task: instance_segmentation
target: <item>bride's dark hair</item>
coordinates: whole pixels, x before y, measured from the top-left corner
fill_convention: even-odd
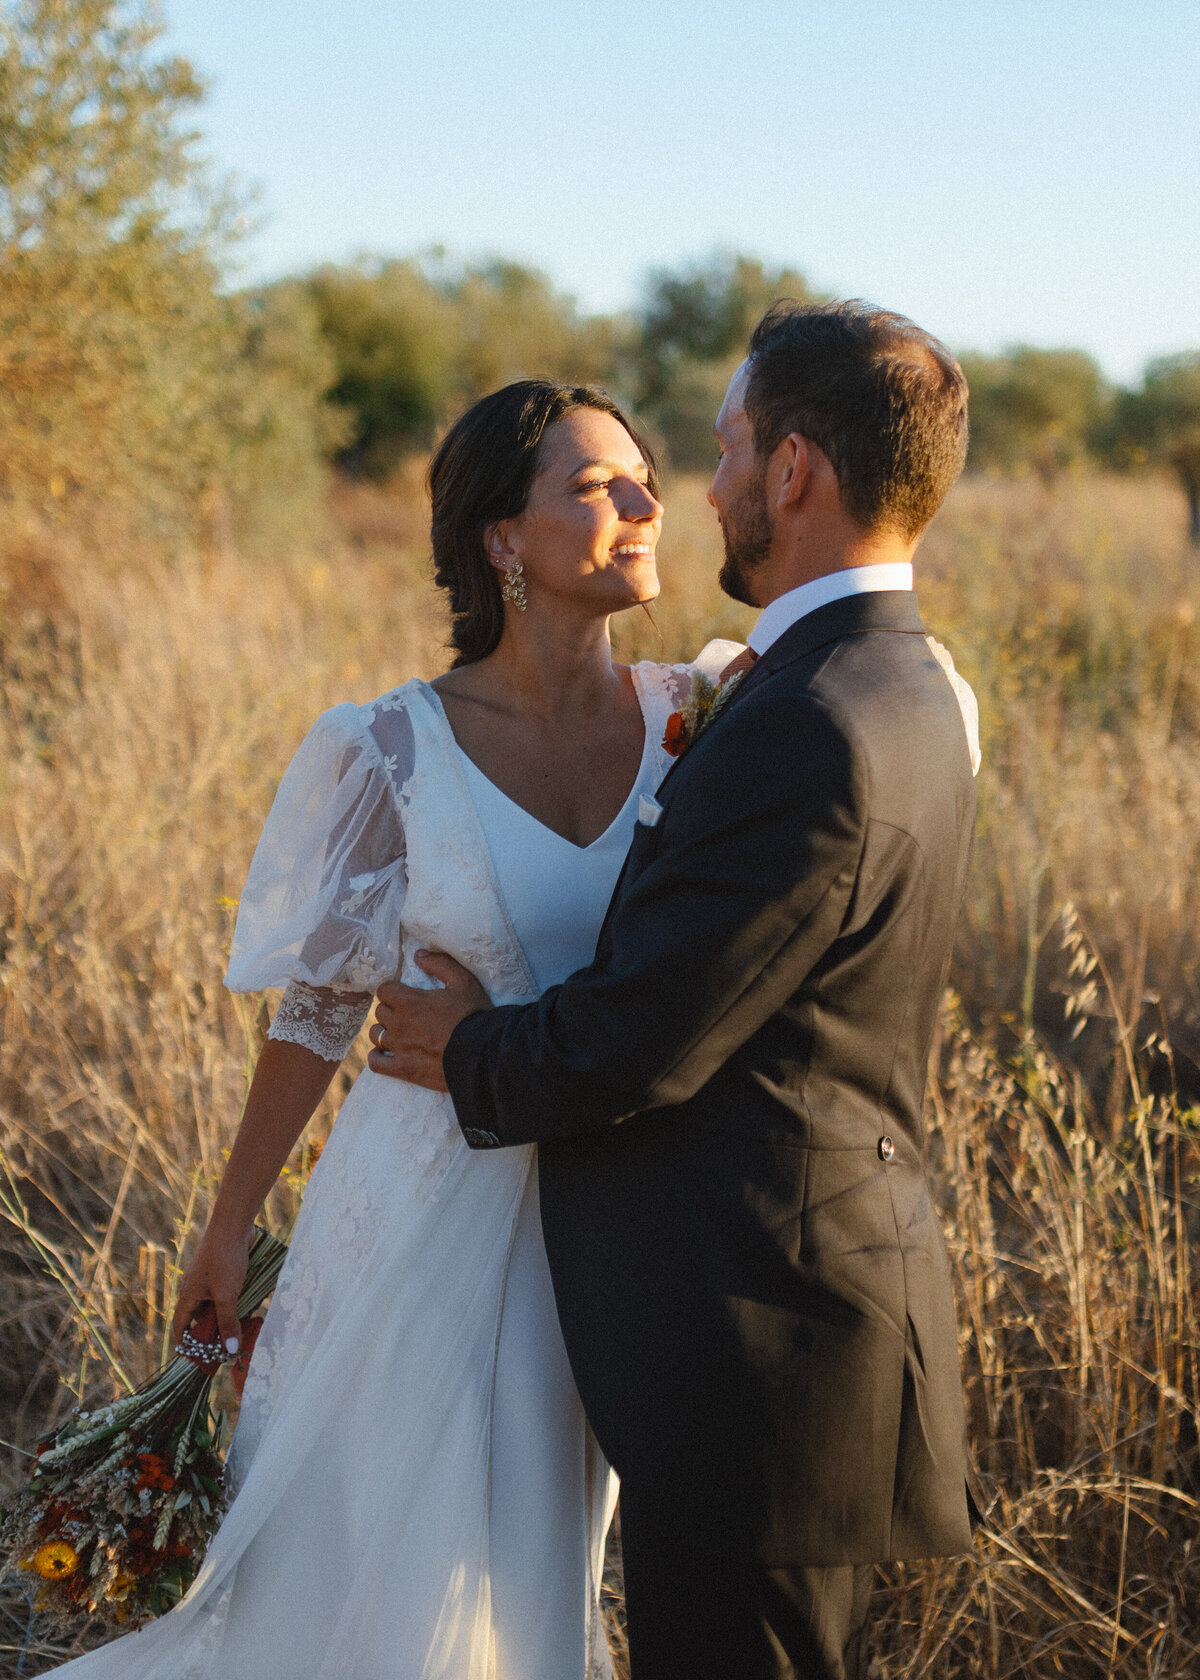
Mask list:
[[[448,592],[452,620],[450,640],[456,668],[483,658],[497,647],[503,629],[504,609],[497,572],[488,559],[483,538],[488,526],[523,512],[537,471],[540,443],[547,428],[576,409],[594,409],[610,415],[624,427],[645,458],[651,492],[657,494],[657,468],[650,448],[612,398],[601,389],[540,379],[514,381],[474,404],[448,429],[428,468],[432,515],[431,531],[436,584]]]

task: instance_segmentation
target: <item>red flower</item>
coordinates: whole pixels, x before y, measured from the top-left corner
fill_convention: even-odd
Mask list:
[[[675,711],[668,718],[662,744],[664,751],[672,757],[679,757],[688,745],[688,734],[682,712]]]
[[[138,1453],[139,1465],[139,1474],[135,1485],[139,1488],[152,1488],[170,1492],[175,1487],[175,1479],[166,1460],[159,1455],[148,1451]]]

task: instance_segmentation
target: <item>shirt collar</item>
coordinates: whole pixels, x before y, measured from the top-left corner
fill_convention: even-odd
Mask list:
[[[821,607],[852,595],[884,591],[913,591],[913,566],[907,562],[893,562],[848,568],[822,576],[782,594],[764,608],[748,638],[748,645],[760,656],[787,630],[802,618]]]

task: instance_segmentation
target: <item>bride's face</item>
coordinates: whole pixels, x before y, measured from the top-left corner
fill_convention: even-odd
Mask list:
[[[523,513],[492,528],[489,555],[502,568],[521,560],[530,607],[572,603],[587,604],[598,612],[614,612],[652,599],[660,592],[655,557],[663,510],[648,486],[648,467],[634,440],[615,418],[599,410],[579,408],[548,428],[541,442],[537,469]]]

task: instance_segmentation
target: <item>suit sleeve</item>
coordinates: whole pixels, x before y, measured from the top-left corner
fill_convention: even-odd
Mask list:
[[[677,767],[658,828],[639,828],[594,961],[534,1003],[481,1012],[461,1022],[444,1051],[444,1072],[465,1137],[473,1147],[524,1144],[593,1131],[689,1098],[795,991],[838,936],[853,889],[866,826],[866,773],[850,735],[821,704],[805,694],[788,705],[735,704]]]

